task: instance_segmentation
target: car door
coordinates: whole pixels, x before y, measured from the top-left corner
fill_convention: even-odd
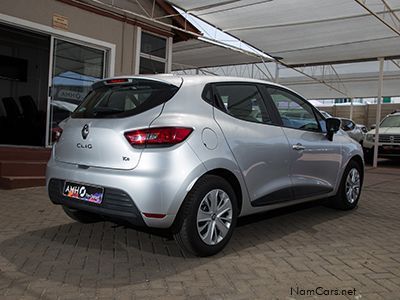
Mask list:
[[[289,145],[280,126],[276,126],[264,102],[258,86],[251,83],[227,83],[213,84],[213,92],[219,108],[214,109],[214,117],[221,129],[243,175],[249,194],[252,206],[261,206],[282,201],[292,200],[291,180],[289,174]]]
[[[293,184],[293,194],[295,199],[301,199],[319,196],[327,194],[333,191],[338,179],[339,169],[342,161],[341,148],[341,144],[336,137],[333,141],[329,141],[326,136],[325,121],[317,110],[305,100],[296,94],[281,87],[273,86],[265,86],[271,102],[273,103],[280,118],[283,131],[288,140],[290,147],[290,172]]]

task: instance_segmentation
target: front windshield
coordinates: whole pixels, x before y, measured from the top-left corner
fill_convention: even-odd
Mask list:
[[[396,115],[398,116],[392,116],[388,117],[382,121],[380,127],[400,127],[400,115]]]

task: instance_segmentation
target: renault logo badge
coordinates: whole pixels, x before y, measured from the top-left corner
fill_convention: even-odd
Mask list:
[[[394,143],[395,139],[395,137],[394,136],[390,136],[390,142],[393,143]]]
[[[84,139],[86,139],[89,133],[89,125],[87,124],[85,124],[84,127],[83,127],[81,132],[83,140]]]

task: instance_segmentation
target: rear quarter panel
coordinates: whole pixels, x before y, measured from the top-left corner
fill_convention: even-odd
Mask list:
[[[242,212],[246,211],[248,206],[250,208],[248,193],[242,175],[232,154],[226,142],[223,134],[213,117],[213,107],[202,99],[201,95],[206,82],[201,82],[191,79],[185,79],[181,88],[171,101],[167,102],[164,107],[162,114],[151,124],[151,127],[166,126],[177,126],[190,127],[194,129],[192,133],[186,142],[192,149],[205,168],[205,172],[197,175],[195,180],[191,182],[189,186],[185,187],[188,192],[191,188],[200,177],[211,170],[223,168],[234,174],[240,183],[243,197],[242,200]],[[180,202],[180,199],[175,200]]]

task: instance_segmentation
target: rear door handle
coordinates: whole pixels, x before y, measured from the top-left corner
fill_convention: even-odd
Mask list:
[[[305,148],[302,144],[298,143],[292,146],[293,151],[294,150],[299,151],[305,150]]]

